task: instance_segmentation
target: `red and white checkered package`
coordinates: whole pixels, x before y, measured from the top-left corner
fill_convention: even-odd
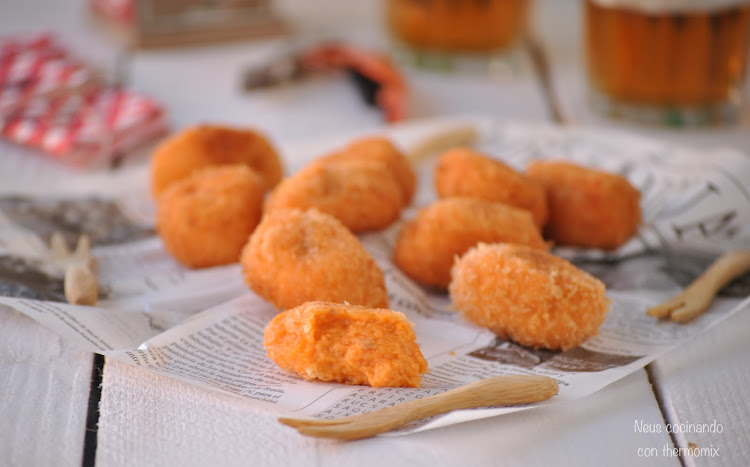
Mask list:
[[[167,129],[164,112],[160,105],[150,98],[119,87],[100,85],[97,75],[83,63],[74,59],[52,36],[46,34],[27,39],[10,38],[0,42],[0,135],[15,143],[36,148],[63,160],[78,165],[90,162],[94,159],[112,157],[123,154],[137,145],[166,133]]]
[[[28,104],[5,117],[0,130],[2,136],[16,143],[41,149],[50,154],[77,165],[88,163],[93,159],[121,155],[141,143],[166,133],[167,128],[162,109],[151,99],[127,90],[113,87],[97,87],[82,93],[74,93],[33,99]]]
[[[80,89],[97,81],[97,75],[82,62],[71,57],[65,48],[48,33],[28,38],[10,38],[0,41],[0,114],[6,113],[24,105],[28,101],[38,96],[71,92]]]

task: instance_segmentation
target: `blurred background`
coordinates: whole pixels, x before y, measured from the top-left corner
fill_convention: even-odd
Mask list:
[[[335,67],[351,70],[351,63],[329,66],[325,73],[306,73],[304,77],[247,89],[248,74],[267,71],[284,58],[312,49],[326,41],[337,41],[355,50],[354,67],[364,71],[370,86],[383,89],[393,76],[403,80],[405,91],[395,98],[403,110],[393,121],[463,115],[486,115],[501,120],[547,122],[558,124],[612,127],[691,145],[706,146],[727,145],[750,151],[750,115],[745,74],[733,94],[733,102],[746,102],[728,118],[649,116],[612,112],[600,102],[593,106],[586,48],[586,4],[584,0],[509,0],[527,8],[527,41],[518,30],[519,39],[483,57],[484,50],[447,50],[447,57],[461,57],[454,62],[417,55],[403,39],[419,42],[419,37],[407,34],[423,27],[427,48],[444,48],[457,38],[439,38],[434,31],[444,31],[447,25],[479,18],[486,22],[481,27],[461,26],[466,34],[491,28],[482,9],[499,2],[472,0],[467,2],[360,0],[191,1],[187,0],[4,0],[0,6],[0,36],[7,39],[51,32],[72,56],[99,70],[105,81],[153,99],[164,111],[166,124],[174,130],[199,121],[258,126],[275,139],[287,142],[312,139],[322,134],[375,131],[388,122],[388,106],[367,104],[367,84],[353,80],[350,73],[336,72]],[[744,45],[742,61],[746,61],[748,36],[747,17],[748,3],[741,0],[720,0],[720,7],[744,13],[735,41]],[[640,30],[641,38],[621,42],[619,54],[631,60],[639,44],[652,42],[670,30]],[[713,45],[690,39],[689,63],[698,63],[701,49],[708,61],[718,60]],[[421,25],[410,8],[434,8],[430,21]],[[387,56],[388,70],[372,72],[369,58]],[[717,38],[727,26],[715,19],[703,21]],[[662,3],[622,0],[639,5],[651,16],[661,14],[647,9]],[[434,13],[463,3],[464,13]],[[688,82],[693,71],[687,68],[674,83]],[[613,34],[620,27],[610,20],[601,28]],[[655,57],[652,66],[635,66],[635,70],[654,68],[661,58]],[[462,17],[468,7],[476,11],[472,18]],[[689,2],[701,9],[712,2]],[[679,13],[674,21],[682,24],[686,15]],[[246,16],[255,7],[256,21]],[[715,70],[717,61],[707,66]]]

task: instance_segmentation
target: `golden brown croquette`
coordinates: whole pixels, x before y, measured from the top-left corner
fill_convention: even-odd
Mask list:
[[[530,177],[540,182],[547,192],[550,215],[546,228],[546,235],[558,245],[565,245],[598,248],[609,250],[617,248],[622,245],[636,233],[641,223],[640,194],[624,177],[564,161],[537,160],[529,164],[526,170]]]
[[[556,350],[573,348],[597,333],[609,310],[609,300],[602,282],[563,259],[545,251],[521,245],[505,244],[480,244],[467,252],[454,264],[449,292],[454,307],[467,319],[492,331],[500,337],[509,339],[526,346]]]
[[[546,192],[540,183],[502,162],[468,148],[455,148],[442,154],[438,160],[434,173],[434,180],[436,191],[441,198],[450,197],[470,197],[500,202],[530,211],[537,226],[541,229],[547,221],[548,212]]]
[[[398,235],[394,253],[394,263],[410,277],[426,285],[442,288],[446,288],[450,281],[450,271],[455,258],[480,242],[508,242],[524,244],[545,250],[547,246],[528,211],[503,204],[474,198],[444,198],[420,210],[416,217],[404,223]]]
[[[260,174],[264,182],[264,190],[272,189],[283,177],[283,168],[279,155],[266,136],[253,129],[243,129],[212,125],[198,125],[174,134],[163,141],[157,146],[152,155],[150,169],[152,194],[155,198],[172,182],[187,177],[195,171],[209,166],[229,164],[244,164]]]
[[[326,163],[310,165],[280,183],[267,199],[265,206],[265,212],[291,208],[304,209],[314,208],[334,216],[355,233],[385,228],[398,219],[404,203],[401,189],[388,168],[382,163],[376,161],[354,160],[341,160]]]
[[[332,216],[317,210],[279,209],[266,214],[243,250],[241,260],[245,281],[251,289],[281,310],[296,307],[307,301],[324,301],[353,304],[376,308],[388,308],[388,300],[382,271],[356,237],[342,223]]]
[[[208,267],[238,262],[241,250],[261,219],[264,188],[264,182],[258,174],[244,165],[225,165],[205,168],[170,185],[159,198],[157,204],[157,230],[167,251],[182,264],[192,268]]]
[[[384,137],[373,136],[360,138],[353,141],[345,147],[325,156],[316,159],[312,164],[325,164],[345,160],[359,160],[384,163],[390,171],[401,189],[405,206],[410,204],[416,190],[416,174],[408,159],[390,140]]]

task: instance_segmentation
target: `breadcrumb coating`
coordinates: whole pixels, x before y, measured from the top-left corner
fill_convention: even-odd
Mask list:
[[[374,260],[354,235],[336,218],[317,210],[279,209],[266,214],[250,238],[242,253],[241,262],[245,281],[251,289],[281,310],[292,308],[308,301],[324,301],[353,304],[377,308],[388,308],[388,301],[383,273]]]
[[[450,272],[455,258],[479,242],[507,242],[524,244],[545,250],[547,246],[528,211],[503,204],[479,199],[455,197],[442,199],[420,210],[414,218],[404,223],[398,235],[394,253],[394,263],[410,277],[426,285],[445,289],[450,281]]]
[[[374,309],[358,306],[321,302],[308,302],[279,314],[265,327],[264,344],[271,359],[282,368],[295,372],[305,379],[337,382],[347,384],[380,387],[419,387],[422,374],[427,370],[427,363],[418,347],[412,325],[402,313],[386,309]]]
[[[169,137],[160,143],[152,154],[150,169],[152,194],[156,198],[172,182],[187,177],[195,171],[209,166],[229,164],[244,164],[261,175],[264,182],[264,190],[272,189],[283,177],[283,168],[279,155],[266,136],[253,129],[243,129],[212,125],[200,125],[188,128]]]
[[[316,208],[335,217],[355,233],[385,228],[397,220],[404,203],[402,191],[389,169],[382,162],[361,160],[336,160],[324,164],[316,163],[308,166],[280,183],[272,192],[266,202],[265,207],[266,212],[290,208],[305,209]]]
[[[401,189],[404,205],[410,204],[415,193],[417,181],[415,172],[411,164],[404,154],[387,138],[376,136],[358,138],[342,149],[317,159],[312,163],[321,164],[350,160],[359,160],[383,163],[390,171]]]
[[[193,268],[207,267],[233,263],[239,261],[240,252],[261,218],[264,187],[263,179],[254,171],[243,165],[224,165],[206,168],[172,184],[162,194],[157,201],[157,230],[167,251],[183,265]]]
[[[608,250],[615,249],[627,242],[638,230],[642,219],[640,204],[640,193],[627,179],[621,176],[563,161],[538,160],[530,163],[527,168],[528,175],[542,184],[547,192],[550,215],[546,228],[546,235],[557,244],[564,245],[597,248]]]
[[[545,251],[520,245],[504,244],[480,244],[470,250],[455,263],[452,272],[452,281],[448,289],[455,309],[472,322],[491,330],[499,336],[530,347],[565,350],[578,346],[590,337],[596,335],[609,310],[610,301],[606,296],[606,289],[602,282],[563,259]]]
[[[470,197],[500,202],[530,211],[537,226],[543,227],[548,220],[548,208],[545,190],[539,182],[514,169],[501,161],[467,148],[454,148],[442,154],[437,163],[434,173],[435,189],[440,197]]]

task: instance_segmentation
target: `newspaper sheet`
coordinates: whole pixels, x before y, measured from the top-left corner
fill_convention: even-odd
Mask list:
[[[599,334],[577,348],[562,352],[528,348],[500,338],[470,323],[451,310],[449,296],[419,287],[390,262],[398,226],[359,237],[384,271],[391,308],[404,312],[413,323],[418,343],[430,366],[419,388],[378,388],[306,381],[277,367],[267,356],[261,340],[265,326],[278,311],[244,286],[239,265],[197,270],[183,269],[164,251],[152,225],[153,209],[145,183],[146,170],[137,170],[116,180],[80,180],[42,189],[15,189],[0,195],[0,305],[25,314],[92,352],[201,386],[252,399],[278,414],[329,418],[364,413],[444,391],[483,378],[506,374],[542,374],[558,380],[560,393],[546,402],[519,407],[494,407],[454,412],[410,425],[396,434],[437,427],[583,397],[643,367],[661,354],[685,342],[748,305],[750,281],[742,278],[726,288],[709,311],[686,325],[647,317],[644,310],[675,294],[724,250],[750,245],[750,156],[737,151],[721,149],[709,154],[618,133],[597,130],[502,124],[481,118],[407,126],[392,130],[392,138],[406,148],[427,134],[458,123],[476,125],[480,131],[479,149],[521,169],[533,158],[564,158],[623,174],[641,190],[645,224],[637,236],[615,253],[567,248],[554,250],[604,281],[613,305]],[[92,235],[102,296],[97,308],[63,304],[62,273],[49,265],[46,241],[58,229],[72,242],[82,230]],[[341,139],[283,148],[283,153],[298,166],[346,140]],[[403,217],[432,201],[431,164],[428,160],[419,167],[420,190],[414,205]]]

